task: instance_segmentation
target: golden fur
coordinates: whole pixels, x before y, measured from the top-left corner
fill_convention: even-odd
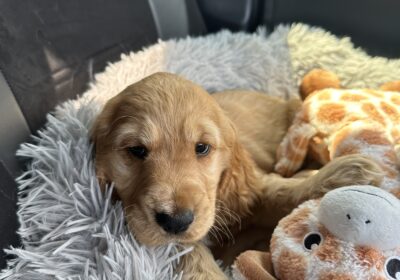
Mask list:
[[[173,241],[194,246],[194,250],[183,259],[181,266],[187,279],[226,279],[218,267],[208,249],[201,241],[208,233],[223,244],[226,239],[222,238],[222,233],[238,234],[239,218],[243,227],[255,224],[273,229],[278,221],[301,202],[317,197],[333,188],[349,184],[378,184],[382,176],[380,168],[368,159],[354,155],[336,159],[325,166],[319,172],[291,178],[284,178],[272,173],[276,160],[275,153],[291,122],[293,117],[300,104],[297,100],[286,101],[255,92],[233,91],[210,95],[200,87],[174,74],[156,73],[128,87],[108,102],[96,121],[92,133],[92,138],[95,144],[95,158],[97,175],[102,183],[115,182],[116,196],[122,200],[129,227],[139,242],[149,245],[159,245]],[[186,231],[177,235],[168,234],[155,222],[154,213],[158,211],[173,213],[184,208],[194,212],[194,221]],[[135,158],[126,150],[135,145],[145,145],[149,151],[148,156],[143,160]],[[195,153],[195,145],[199,142],[210,144],[210,154],[199,158]]]

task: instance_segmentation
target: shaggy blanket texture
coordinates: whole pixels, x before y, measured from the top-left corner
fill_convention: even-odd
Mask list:
[[[166,71],[179,74],[201,85],[211,93],[216,91],[241,88],[257,90],[285,98],[297,97],[297,83],[304,73],[315,67],[323,67],[337,73],[346,86],[373,86],[400,77],[400,61],[391,61],[381,58],[371,58],[351,45],[349,39],[339,39],[320,29],[299,24],[291,26],[281,26],[269,35],[261,28],[256,34],[232,33],[225,31],[204,37],[160,42],[142,51],[121,56],[121,60],[108,66],[103,73],[97,75],[89,90],[76,100],[70,101],[58,107],[48,118],[46,126],[34,139],[33,144],[24,144],[18,152],[19,156],[29,158],[31,163],[27,171],[17,180],[19,185],[19,209],[18,214],[21,225],[19,232],[24,248],[11,248],[6,251],[13,259],[8,262],[8,268],[2,271],[0,279],[178,279],[182,276],[174,274],[174,266],[179,257],[191,249],[173,245],[151,249],[139,245],[129,233],[124,222],[123,209],[119,203],[111,204],[109,190],[105,195],[100,192],[93,167],[91,149],[88,134],[94,119],[106,101],[129,85],[155,72]]]

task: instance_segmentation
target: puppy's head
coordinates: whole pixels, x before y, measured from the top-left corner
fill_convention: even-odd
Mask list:
[[[101,182],[114,182],[117,194],[122,201],[130,229],[140,242],[150,245],[158,245],[173,241],[186,243],[199,240],[206,234],[214,222],[217,187],[224,171],[229,165],[231,148],[234,143],[235,132],[231,124],[213,98],[201,88],[190,82],[175,75],[166,73],[156,73],[130,86],[109,101],[97,119],[91,135],[96,147],[96,172]]]

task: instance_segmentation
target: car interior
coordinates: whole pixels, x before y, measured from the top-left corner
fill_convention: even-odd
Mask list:
[[[155,43],[159,40],[165,40],[210,34],[226,29],[236,32],[254,32],[262,25],[270,32],[278,25],[300,22],[323,28],[338,36],[350,36],[355,45],[363,49],[370,55],[391,58],[400,57],[400,0],[338,0],[334,1],[292,0],[123,0],[116,1],[106,0],[66,1],[59,0],[26,1],[5,0],[0,2],[0,206],[0,248],[20,245],[17,234],[18,226],[17,211],[18,207],[17,186],[14,180],[24,169],[25,163],[14,155],[20,144],[30,140],[46,122],[46,117],[58,104],[82,94],[94,78],[95,73],[102,71],[108,63],[118,60],[121,54],[139,50]],[[4,267],[6,263],[5,254],[0,251],[0,267]]]

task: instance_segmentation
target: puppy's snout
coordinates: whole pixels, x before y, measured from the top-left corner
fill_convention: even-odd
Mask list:
[[[156,213],[155,217],[156,221],[165,231],[169,233],[176,234],[186,231],[189,227],[192,222],[193,222],[194,218],[193,212],[189,210],[186,210],[173,215],[171,215],[164,213]]]

